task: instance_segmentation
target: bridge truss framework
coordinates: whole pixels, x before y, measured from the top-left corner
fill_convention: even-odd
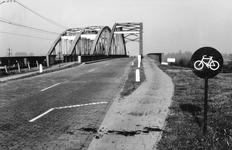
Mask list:
[[[79,58],[83,58],[100,59],[110,57],[123,57],[127,56],[126,45],[127,42],[135,41],[139,42],[139,54],[143,56],[143,23],[133,23],[115,23],[111,30],[109,26],[91,26],[83,28],[72,28],[68,29],[61,33],[53,43],[47,54],[46,58],[47,62],[47,66],[54,64],[58,61],[62,60],[64,62],[82,60]]]

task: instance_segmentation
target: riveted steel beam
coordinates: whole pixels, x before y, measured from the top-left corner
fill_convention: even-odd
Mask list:
[[[117,25],[118,25],[116,22],[112,28],[110,36],[108,40],[107,45],[106,54],[109,55],[111,47],[112,42],[113,44],[116,42],[113,41],[114,35],[115,30]]]
[[[123,42],[125,51],[126,49],[125,43],[126,44],[128,42],[136,41],[140,43],[139,46],[139,54],[142,55],[143,55],[143,23],[141,22],[130,22],[126,23],[115,23],[113,27],[112,28],[111,33],[109,39],[107,43],[108,44],[106,53],[109,55],[111,51],[112,48],[117,46],[114,45],[118,43],[116,42],[114,42],[114,36],[121,35],[122,35],[123,39],[121,42]]]
[[[75,54],[75,48],[77,44],[81,38],[81,35],[84,33],[85,29],[84,27],[79,33],[79,35],[78,33],[73,41],[72,45],[71,45],[69,50],[71,53],[71,55]]]
[[[46,57],[47,61],[47,66],[50,66],[50,56],[53,55],[51,54],[55,52],[55,49],[58,43],[61,42],[62,38],[62,36],[74,36],[80,32],[81,30],[81,28],[70,28],[66,30],[61,33],[56,39],[51,46],[48,52]],[[55,53],[54,55],[56,55]]]
[[[107,30],[110,34],[111,30],[108,26],[105,26],[101,28],[98,33],[93,43],[93,46],[92,46],[90,54],[93,55],[95,54],[96,48],[97,45],[99,41],[102,36],[102,35],[104,32],[105,30],[107,33]],[[104,38],[106,38],[105,36]]]
[[[57,38],[53,43],[50,48],[47,54],[47,55],[51,55],[55,49],[56,45],[60,42],[62,36],[65,35],[68,30],[70,30],[71,29],[67,29],[67,30],[63,31]]]

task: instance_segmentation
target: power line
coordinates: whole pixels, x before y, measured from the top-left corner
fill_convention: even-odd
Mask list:
[[[3,19],[1,20],[0,21],[1,22],[8,24],[14,25],[20,27],[28,29],[26,30],[31,30],[37,32],[43,32],[49,34],[57,34],[55,35],[59,34],[59,33],[48,31],[40,29],[35,28],[28,26],[16,23],[8,20],[0,17],[0,19]]]
[[[67,27],[62,25],[47,18],[43,16],[29,8],[20,3],[21,2],[15,1],[17,3],[28,10],[40,17],[49,22],[61,28],[65,29],[69,28]]]
[[[32,36],[20,34],[13,33],[2,31],[0,31],[0,33],[7,34],[15,35],[20,36],[34,38],[46,40],[50,40],[54,41],[54,39],[50,39],[39,37]]]

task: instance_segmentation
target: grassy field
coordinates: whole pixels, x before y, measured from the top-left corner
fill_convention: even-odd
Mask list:
[[[213,150],[232,150],[232,73],[222,73],[218,74],[215,78],[209,80],[208,108],[208,131],[206,135],[202,135],[202,128],[204,117],[203,118],[204,106],[204,80],[199,78],[193,74],[191,70],[179,67],[171,66],[164,66],[160,65],[159,67],[171,77],[175,86],[175,90],[172,104],[170,107],[170,113],[166,121],[167,121],[166,126],[164,130],[163,135],[158,145],[158,149],[163,150],[188,150],[192,149]]]

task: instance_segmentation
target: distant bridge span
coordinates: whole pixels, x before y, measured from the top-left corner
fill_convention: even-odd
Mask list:
[[[47,62],[47,66],[57,63],[57,61],[67,62],[70,61],[77,61],[81,62],[87,60],[96,59],[100,59],[110,57],[126,57],[127,55],[126,47],[126,43],[132,41],[136,41],[140,42],[140,49],[139,54],[143,56],[142,41],[142,23],[115,23],[111,30],[109,26],[92,26],[81,28],[72,28],[68,29],[61,33],[53,43],[47,54],[46,58]]]
[[[113,54],[118,53],[118,48],[119,46],[121,51],[122,49],[126,51],[126,43],[129,42],[135,42],[133,41],[139,42],[139,54],[142,55],[143,55],[143,23],[134,23],[131,22],[127,23],[115,23],[112,29],[110,37],[108,41],[107,52],[109,54]]]

